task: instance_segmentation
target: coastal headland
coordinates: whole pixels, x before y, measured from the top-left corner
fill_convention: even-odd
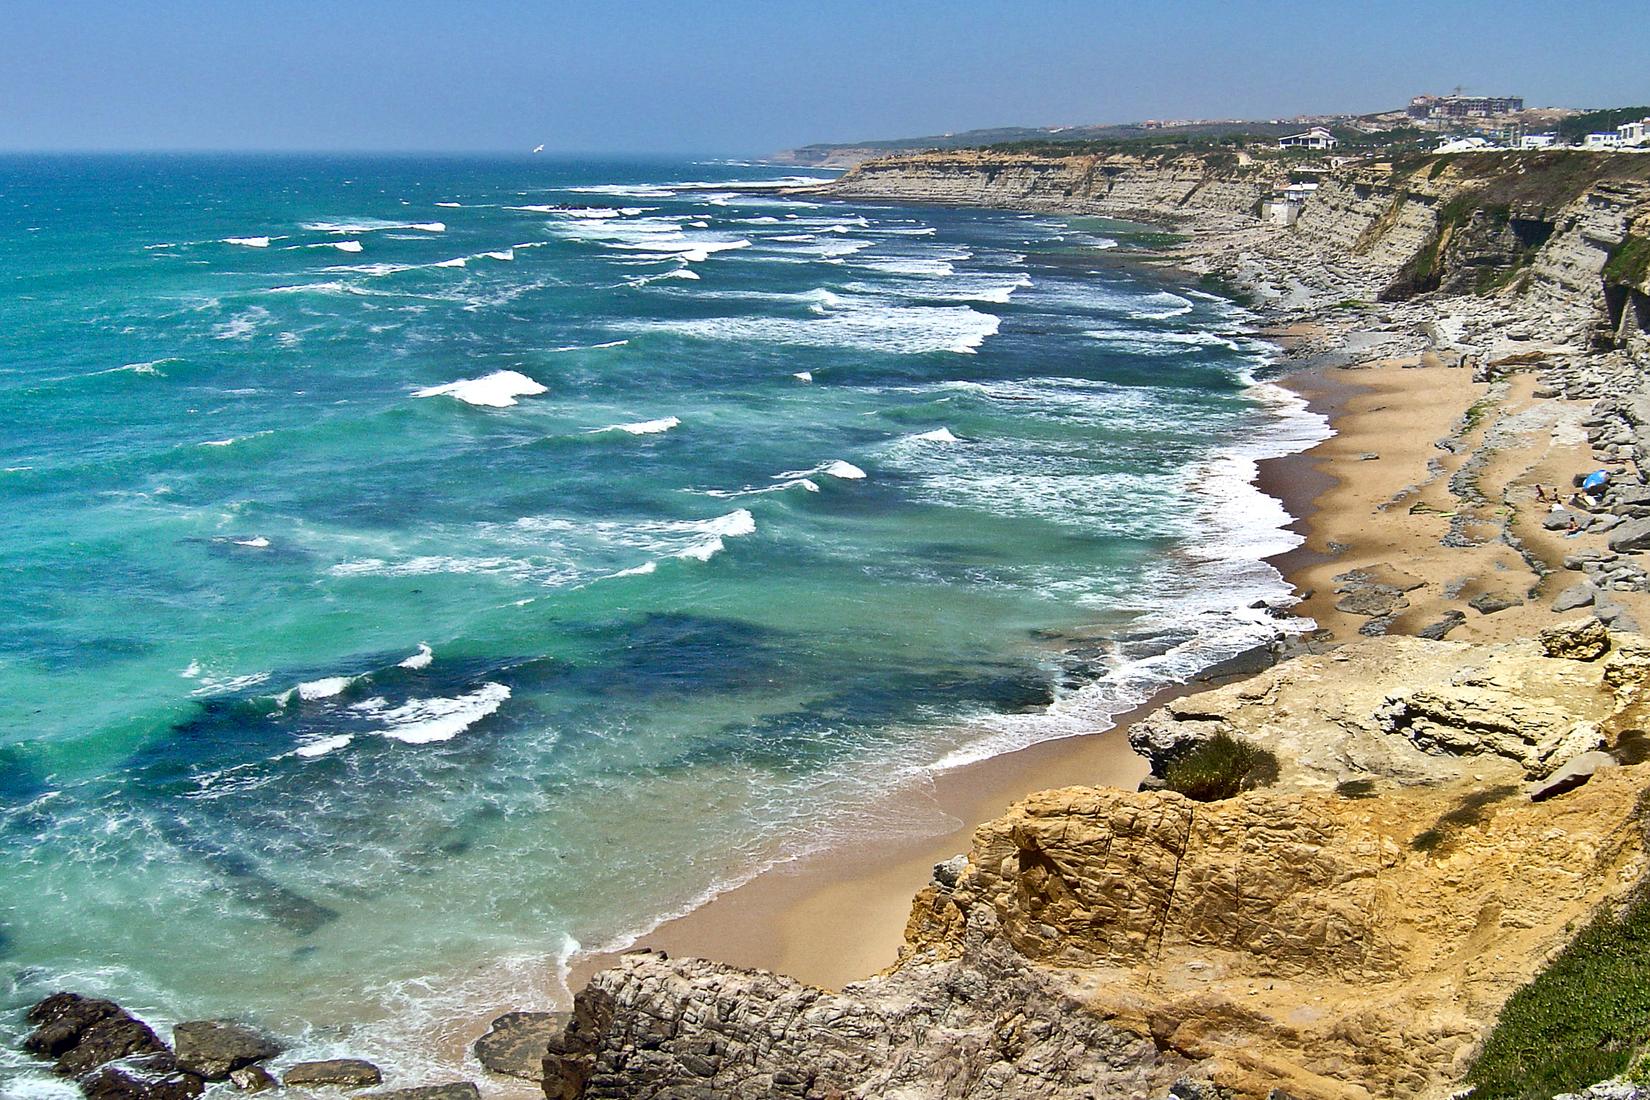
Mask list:
[[[644,950],[587,961],[572,1013],[505,1016],[477,1049],[493,1090],[551,1097],[1408,1097],[1552,1095],[1634,1070],[1650,1009],[1635,992],[1590,1015],[1601,980],[1589,968],[1644,911],[1646,744],[1650,606],[1650,492],[1640,468],[1650,447],[1650,157],[1572,153],[1430,155],[1326,170],[1290,225],[1266,216],[1287,172],[1228,153],[1065,157],[963,150],[870,160],[820,191],[859,202],[961,204],[1135,220],[1171,228],[1177,237],[1145,261],[1243,296],[1280,347],[1281,382],[1330,418],[1336,435],[1308,452],[1261,464],[1258,484],[1295,514],[1304,545],[1277,561],[1316,632],[1279,640],[1252,663],[1166,693],[1107,731],[1041,745],[946,772],[909,796],[914,811],[956,823],[942,834],[834,849],[769,873],[647,936]],[[153,1059],[152,1074],[105,1073],[107,1096],[195,1096],[203,1083],[181,1036],[173,1053],[151,1033],[126,1054]],[[41,1018],[52,1054],[71,1059],[84,1030],[130,1026],[118,1008],[62,1003]],[[377,1070],[339,1063],[288,1084],[369,1084]],[[1595,493],[1576,480],[1599,469],[1609,476]]]
[[[1282,380],[1330,417],[1336,436],[1305,454],[1263,464],[1259,484],[1296,514],[1305,545],[1278,561],[1318,631],[1268,670],[1168,698],[1113,731],[990,760],[925,792],[960,820],[954,833],[927,842],[835,853],[766,877],[669,926],[589,979],[545,1063],[547,1096],[1148,1096],[1443,1097],[1472,1082],[1480,1095],[1507,1095],[1508,1051],[1540,1015],[1542,972],[1633,915],[1646,862],[1638,746],[1650,647],[1638,630],[1650,608],[1641,550],[1650,544],[1650,494],[1639,472],[1650,438],[1645,372],[1650,281],[1640,257],[1650,236],[1650,158],[1566,153],[1447,155],[1326,170],[1292,226],[1263,219],[1268,197],[1286,181],[1276,166],[1223,154],[1065,157],[961,151],[889,157],[860,165],[823,191],[858,201],[963,204],[1142,220],[1180,233],[1155,261],[1233,288],[1258,308],[1294,370]],[[1636,1042],[1589,1034],[1614,1049],[1579,1066],[1560,1042],[1511,1056],[1520,1087],[1581,1086],[1629,1068]],[[1273,765],[1207,802],[1175,792],[1177,767],[1217,740],[1247,746]],[[1605,491],[1581,495],[1574,480],[1599,468],[1611,474]]]

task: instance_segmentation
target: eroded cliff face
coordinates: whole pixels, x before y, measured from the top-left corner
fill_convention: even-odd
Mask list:
[[[840,197],[1003,207],[1128,218],[1160,223],[1190,223],[1199,237],[1183,251],[1193,268],[1220,275],[1280,303],[1316,309],[1342,299],[1397,300],[1434,291],[1515,296],[1622,341],[1638,339],[1650,324],[1644,272],[1633,269],[1637,290],[1609,278],[1606,268],[1632,238],[1650,229],[1650,157],[1569,152],[1454,155],[1330,170],[1290,228],[1268,224],[1259,218],[1264,198],[1288,179],[1287,165],[1222,153],[1146,158],[1122,155],[1053,157],[970,151],[885,157],[859,165],[825,190]]]
[[[900,962],[883,974],[834,994],[767,973],[641,952],[595,978],[578,997],[577,1019],[546,1060],[549,1097],[925,1097],[1266,1096],[1278,1088],[1297,1098],[1447,1096],[1503,1002],[1601,906],[1616,903],[1646,872],[1641,766],[1602,766],[1586,785],[1537,803],[1524,785],[1552,770],[1544,734],[1505,741],[1503,733],[1524,723],[1557,729],[1570,754],[1585,751],[1567,732],[1583,721],[1606,744],[1637,723],[1650,675],[1650,650],[1638,635],[1608,635],[1595,623],[1559,632],[1560,644],[1520,643],[1495,649],[1406,638],[1369,638],[1322,657],[1300,658],[1235,687],[1193,697],[1147,732],[1146,752],[1170,754],[1222,731],[1287,751],[1312,746],[1273,788],[1207,804],[1169,792],[1076,787],[1035,794],[977,831],[966,861],[941,868],[915,901]],[[1430,732],[1393,716],[1407,707],[1426,714]]]

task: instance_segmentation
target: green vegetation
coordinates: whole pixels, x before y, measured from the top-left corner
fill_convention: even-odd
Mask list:
[[[1278,778],[1278,761],[1272,753],[1224,733],[1219,733],[1167,767],[1164,776],[1167,788],[1198,801],[1209,802],[1233,797],[1243,791],[1269,785]]]
[[[1634,1055],[1650,1033],[1650,895],[1641,883],[1621,912],[1601,911],[1543,972],[1509,999],[1467,1076],[1475,1100],[1523,1100],[1576,1090],[1627,1071],[1637,1077],[1647,1074],[1645,1060]]]
[[[1612,131],[1620,125],[1650,117],[1650,106],[1635,106],[1598,110],[1570,117],[1559,122],[1556,128],[1560,143],[1568,144],[1579,143],[1588,133]]]
[[[1641,286],[1650,272],[1650,238],[1629,235],[1624,242],[1612,255],[1602,270],[1604,281],[1608,284]]]

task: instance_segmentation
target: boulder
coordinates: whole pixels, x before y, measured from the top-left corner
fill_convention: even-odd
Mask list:
[[[258,1065],[248,1065],[230,1072],[229,1081],[237,1090],[245,1092],[260,1092],[279,1087],[279,1082],[269,1071]]]
[[[1460,610],[1450,609],[1437,621],[1426,626],[1417,631],[1415,636],[1430,640],[1442,640],[1454,629],[1459,626],[1465,621],[1466,617]]]
[[[1548,512],[1542,521],[1543,528],[1552,531],[1566,530],[1573,524],[1580,525],[1582,517],[1573,512],[1566,510]]]
[[[1589,618],[1561,623],[1540,632],[1539,640],[1547,657],[1584,661],[1593,661],[1609,651],[1610,643],[1609,633],[1604,624],[1597,619]]]
[[[1485,615],[1493,614],[1514,607],[1519,606],[1524,602],[1521,598],[1511,593],[1499,592],[1494,593],[1486,592],[1475,597],[1469,601],[1469,606]]]
[[[1639,550],[1650,547],[1650,517],[1631,520],[1623,523],[1611,532],[1608,542],[1609,549],[1616,552]]]
[[[552,1035],[558,1035],[566,1028],[567,1016],[563,1013],[517,1011],[504,1014],[492,1021],[489,1031],[475,1042],[473,1049],[480,1064],[491,1072],[535,1082],[543,1080],[543,1063]]]
[[[84,997],[76,993],[60,992],[51,995],[36,1004],[27,1012],[26,1020],[37,1027],[23,1040],[24,1049],[38,1056],[55,1059],[73,1048],[80,1040],[83,1033],[93,1025],[107,1018],[127,1015],[117,1004],[108,1000]]]
[[[175,1052],[180,1067],[209,1081],[225,1080],[233,1070],[274,1057],[283,1051],[281,1045],[257,1029],[234,1021],[204,1020],[181,1023],[176,1026],[173,1035]]]
[[[1560,613],[1591,605],[1595,599],[1597,591],[1591,583],[1581,582],[1570,586],[1559,593],[1552,606],[1552,610]]]
[[[1529,796],[1532,801],[1540,802],[1577,788],[1590,780],[1599,769],[1619,766],[1617,761],[1608,753],[1598,749],[1575,756],[1530,790]]]
[[[362,1100],[479,1100],[479,1089],[474,1083],[465,1081],[435,1085],[378,1091],[362,1094]],[[543,1075],[542,1062],[544,1054],[540,1052],[541,1066],[533,1079],[541,1079]]]
[[[377,1066],[364,1060],[345,1058],[296,1063],[283,1074],[283,1083],[286,1087],[307,1086],[336,1086],[349,1089],[361,1088],[382,1083],[382,1074]]]
[[[99,1067],[82,1079],[80,1084],[87,1100],[192,1100],[203,1093],[206,1084],[199,1076],[182,1071],[170,1053],[161,1052],[127,1059]]]
[[[147,1024],[123,1013],[98,1021],[87,1028],[73,1047],[62,1054],[55,1063],[54,1071],[62,1076],[79,1077],[116,1060],[141,1055],[170,1054],[166,1047]]]

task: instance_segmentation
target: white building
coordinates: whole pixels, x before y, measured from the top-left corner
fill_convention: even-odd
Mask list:
[[[1469,136],[1447,140],[1439,144],[1435,151],[1439,153],[1454,153],[1492,150],[1500,148],[1481,136]]]
[[[1639,147],[1650,143],[1650,117],[1639,121],[1625,124],[1617,127],[1617,133],[1620,145],[1628,147]]]
[[[1519,148],[1525,150],[1553,148],[1557,142],[1557,133],[1547,132],[1549,133],[1523,134],[1519,140]]]
[[[1621,134],[1614,132],[1598,132],[1585,135],[1582,147],[1589,150],[1603,150],[1619,148],[1622,144]]]
[[[1339,142],[1326,127],[1314,126],[1304,133],[1283,137],[1278,140],[1278,147],[1282,149],[1301,148],[1322,150],[1334,148]]]

